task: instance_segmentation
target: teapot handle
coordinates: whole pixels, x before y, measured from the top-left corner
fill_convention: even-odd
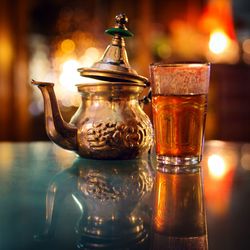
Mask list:
[[[139,100],[139,103],[141,107],[145,104],[147,104],[151,102],[152,98],[152,91],[150,86],[145,89],[147,89],[147,93],[142,96]]]

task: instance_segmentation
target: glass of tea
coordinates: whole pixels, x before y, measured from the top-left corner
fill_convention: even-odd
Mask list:
[[[192,165],[201,162],[204,140],[204,136],[207,107],[208,92],[210,73],[210,63],[178,63],[176,64],[150,64],[150,75],[152,87],[152,106],[154,127],[155,131],[156,153],[158,162],[165,164],[178,165]]]

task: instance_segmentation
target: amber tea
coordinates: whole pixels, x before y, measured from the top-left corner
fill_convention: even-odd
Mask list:
[[[162,163],[176,165],[192,165],[201,162],[204,137],[205,125],[207,110],[207,97],[209,81],[209,74],[210,64],[172,64],[160,65],[156,64],[150,66],[151,73],[152,91],[153,96],[152,103],[153,116],[155,133],[157,160]]]
[[[200,95],[166,95],[168,96],[160,95],[154,96],[152,101],[154,122],[155,126],[155,134],[157,143],[156,146],[156,151],[158,156],[170,155],[175,157],[182,156],[188,157],[191,156],[197,156],[201,155],[203,141],[204,129],[207,107],[207,95],[202,94]]]

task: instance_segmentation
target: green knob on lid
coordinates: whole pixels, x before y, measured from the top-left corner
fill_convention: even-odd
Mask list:
[[[125,24],[128,23],[128,19],[126,15],[124,14],[120,14],[115,17],[115,19],[117,24],[112,28],[106,30],[105,33],[112,35],[116,35],[117,34],[121,36],[122,37],[129,37],[133,36],[133,32],[132,34],[126,27]]]

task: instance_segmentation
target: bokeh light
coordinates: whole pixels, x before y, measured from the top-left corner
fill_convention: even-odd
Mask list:
[[[250,144],[244,144],[241,149],[241,157],[240,161],[242,168],[244,168],[246,170],[250,170]]]
[[[215,179],[219,179],[224,177],[227,171],[226,167],[225,162],[222,156],[215,154],[208,156],[208,162],[209,174],[213,176]]]
[[[97,47],[92,46],[98,43],[87,33],[80,31],[75,31],[66,39],[55,39],[52,47],[48,45],[43,37],[39,36],[34,36],[31,41],[31,46],[33,51],[31,60],[30,61],[30,77],[40,81],[52,82],[55,83],[55,91],[60,105],[66,107],[79,106],[81,101],[81,97],[77,92],[77,87],[74,85],[89,82],[96,82],[96,80],[83,77],[81,77],[77,69],[83,67],[90,67],[97,61],[98,61],[101,55],[101,50]],[[39,90],[37,88],[33,88],[33,99],[30,105],[29,110],[32,115],[39,115],[43,110],[43,100]]]
[[[225,63],[234,64],[238,62],[239,62],[240,58],[239,45],[237,41],[233,40],[222,30],[218,29],[217,31],[217,29],[212,32],[211,32],[208,45],[208,51],[206,56],[208,60],[209,61],[213,63]]]
[[[62,41],[61,44],[61,50],[65,53],[70,53],[74,51],[75,49],[75,44],[73,40],[69,39],[66,39]]]
[[[86,67],[91,67],[93,63],[95,63],[99,59],[101,55],[99,50],[97,48],[93,47],[90,47],[86,49],[85,53],[81,56],[79,60],[81,64],[81,66]]]
[[[218,54],[225,52],[226,49],[228,48],[230,41],[229,37],[226,34],[226,33],[220,30],[217,30],[212,33],[211,32],[209,43],[209,48],[213,53]]]
[[[59,78],[59,82],[61,85],[61,86],[65,88],[65,91],[76,92],[76,89],[75,84],[81,80],[79,73],[77,72],[77,68],[81,67],[80,66],[79,62],[75,59],[70,59],[66,61],[61,65],[61,70]]]
[[[245,39],[242,44],[242,48],[244,53],[250,54],[250,38],[246,39]]]

